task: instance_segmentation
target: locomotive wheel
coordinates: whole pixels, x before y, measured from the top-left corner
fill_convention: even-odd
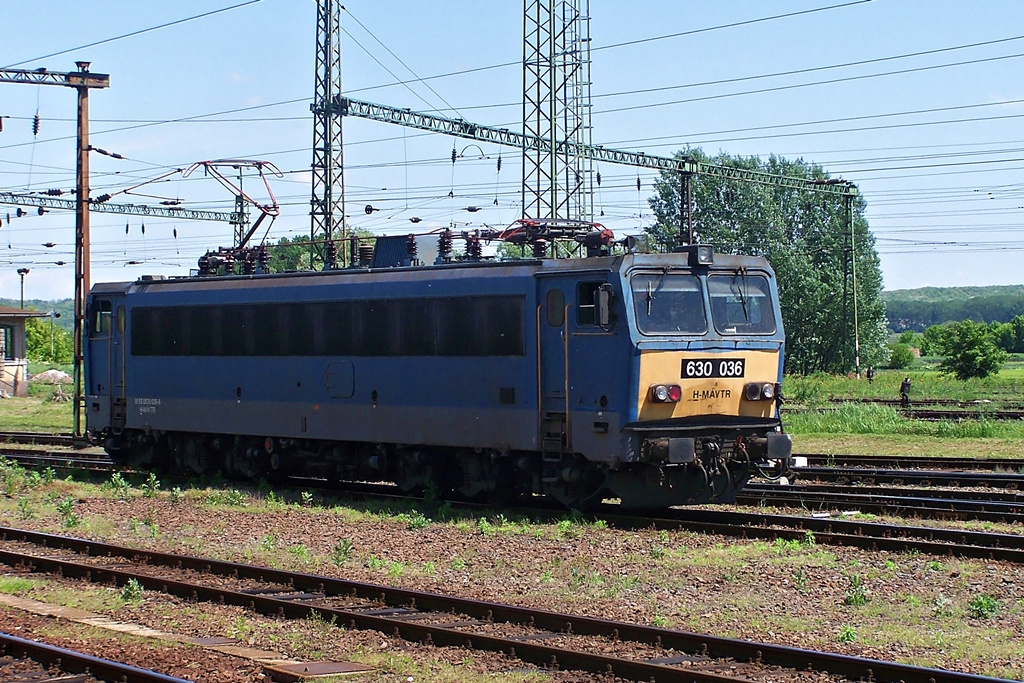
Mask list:
[[[544,479],[543,490],[544,494],[555,499],[565,507],[582,511],[587,511],[602,501],[606,482],[606,474],[590,463],[572,455],[565,455],[557,466],[557,473],[546,468],[545,472],[555,474]]]
[[[509,458],[500,456],[496,451],[486,450],[479,453],[467,452],[460,454],[457,465],[461,470],[461,476],[455,491],[462,499],[499,505],[508,505],[520,496],[521,492],[517,485]]]
[[[172,447],[175,457],[175,463],[179,470],[187,469],[197,475],[206,474],[211,468],[212,457],[201,435],[185,435],[177,437]]]

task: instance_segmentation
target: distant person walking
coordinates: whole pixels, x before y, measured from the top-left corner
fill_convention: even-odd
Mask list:
[[[872,383],[874,375],[874,371],[872,366],[869,366],[866,372],[866,377],[870,385],[871,382]]]
[[[900,397],[901,405],[905,410],[909,405],[909,393],[911,389],[911,382],[909,377],[905,377],[900,386]]]

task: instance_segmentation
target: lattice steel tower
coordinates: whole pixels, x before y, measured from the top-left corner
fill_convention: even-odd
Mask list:
[[[347,225],[344,216],[344,189],[342,131],[342,120],[337,111],[338,103],[342,93],[341,46],[341,12],[343,8],[339,0],[317,0],[317,40],[315,96],[310,108],[314,117],[313,133],[312,191],[311,208],[311,238],[314,242],[319,239],[332,240],[341,239],[339,254],[344,265],[346,258]]]
[[[524,75],[523,128],[526,135],[546,140],[547,144],[523,148],[523,217],[536,218],[563,218],[593,220],[592,162],[584,152],[592,142],[590,82],[589,0],[524,0]],[[556,144],[559,140],[569,143],[560,154]]]

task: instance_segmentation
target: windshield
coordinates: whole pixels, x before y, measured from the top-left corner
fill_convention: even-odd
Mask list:
[[[730,275],[711,275],[707,280],[713,321],[716,330],[721,334],[772,334],[777,330],[773,311],[769,285],[767,278],[759,274],[749,274],[742,270]]]
[[[639,273],[631,278],[632,295],[638,329],[645,334],[668,334],[672,333],[701,334],[707,332],[707,325],[702,284],[698,276],[683,274],[651,273]]]

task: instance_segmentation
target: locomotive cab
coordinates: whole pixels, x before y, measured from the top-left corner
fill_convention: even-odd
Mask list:
[[[666,484],[654,488],[637,482],[638,478],[612,474],[608,486],[625,500],[643,499],[645,505],[678,500],[682,490],[690,488],[694,494],[686,502],[731,502],[748,478],[756,471],[788,472],[791,450],[790,436],[783,434],[779,413],[784,345],[784,335],[774,274],[764,259],[715,254],[703,246],[690,247],[687,262],[664,263],[664,257],[638,258],[623,274],[634,346],[635,405],[623,430],[629,434],[629,460],[656,468]]]

